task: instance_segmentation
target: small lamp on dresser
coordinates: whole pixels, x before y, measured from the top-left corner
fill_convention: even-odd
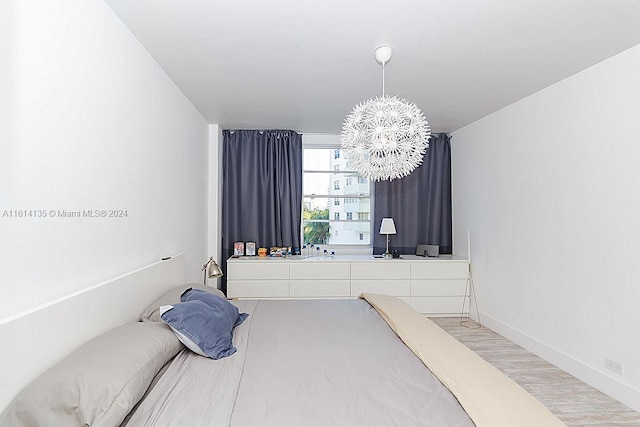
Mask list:
[[[392,256],[389,251],[389,234],[396,234],[396,230],[395,225],[393,218],[383,218],[381,224],[380,230],[380,234],[386,234],[386,251],[383,255],[385,259],[391,258]]]

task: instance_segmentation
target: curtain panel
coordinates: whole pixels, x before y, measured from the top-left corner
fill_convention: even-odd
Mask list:
[[[389,248],[398,250],[402,254],[415,254],[417,244],[440,245],[440,253],[452,254],[452,219],[451,196],[451,160],[450,137],[443,133],[431,135],[429,147],[423,159],[423,164],[406,177],[397,180],[375,182],[374,221],[374,254],[383,254],[386,248],[386,235],[379,234],[382,218],[389,217],[394,219],[397,235],[390,235]]]
[[[226,261],[233,253],[233,242],[256,242],[258,247],[284,246],[300,246],[300,241],[302,194],[302,135],[290,130],[223,130],[223,191],[222,214],[222,269],[226,273]],[[223,290],[226,290],[226,274],[223,279]]]

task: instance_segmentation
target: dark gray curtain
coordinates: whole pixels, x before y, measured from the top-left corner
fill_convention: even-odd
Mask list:
[[[391,181],[383,181],[375,183],[374,222],[374,254],[384,253],[386,246],[386,236],[379,234],[380,225],[383,217],[393,217],[398,234],[390,236],[389,250],[396,249],[402,254],[415,254],[417,244],[440,245],[440,253],[448,254],[452,253],[451,171],[450,137],[443,133],[431,135],[429,147],[423,160],[423,164],[406,177]]]
[[[233,131],[223,130],[223,193],[222,216],[222,268],[226,274],[226,261],[233,253],[233,242],[255,241],[258,247],[285,246],[300,246],[300,233],[302,186],[302,136],[294,131],[286,130],[239,130]],[[226,291],[226,275],[224,275],[222,288]]]

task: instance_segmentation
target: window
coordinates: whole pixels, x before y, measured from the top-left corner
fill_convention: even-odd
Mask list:
[[[340,149],[336,149],[339,143],[334,146],[315,147],[310,145],[303,146],[303,239],[303,243],[342,245],[371,245],[371,232],[370,208],[371,202],[371,184],[367,178],[358,177],[357,173],[349,168],[348,163]]]

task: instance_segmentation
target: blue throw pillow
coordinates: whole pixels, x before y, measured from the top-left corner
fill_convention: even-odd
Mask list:
[[[161,317],[171,328],[179,339],[189,348],[196,353],[216,360],[233,354],[237,351],[232,342],[232,331],[236,324],[240,324],[248,315],[246,315],[238,322],[237,307],[235,315],[229,315],[230,310],[215,310],[202,301],[192,300],[170,306],[161,307]],[[221,300],[230,305],[225,299]]]
[[[181,302],[196,301],[200,301],[206,304],[214,310],[217,314],[219,316],[231,319],[234,321],[233,327],[240,325],[249,315],[246,313],[239,313],[239,309],[224,298],[200,289],[194,289],[190,288],[181,294]]]

